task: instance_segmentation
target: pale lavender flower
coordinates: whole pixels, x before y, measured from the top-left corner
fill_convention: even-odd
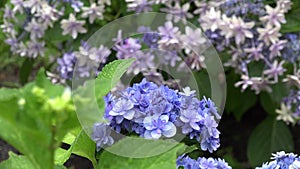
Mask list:
[[[2,32],[8,33],[12,36],[15,36],[17,32],[16,31],[14,27],[14,26],[15,25],[10,22],[6,20],[4,20],[4,22],[1,26],[0,24],[0,28],[4,31]]]
[[[169,116],[165,115],[161,115],[161,116],[156,115],[154,116],[148,116],[144,118],[143,123],[146,130],[144,134],[144,137],[148,139],[159,139],[162,135],[169,138],[169,137],[173,137],[176,133],[176,127],[173,123],[169,121]]]
[[[15,12],[19,11],[21,14],[24,12],[24,0],[11,0],[10,2],[14,5],[13,10]]]
[[[104,5],[98,5],[97,7],[96,3],[92,3],[90,7],[82,7],[82,9],[83,13],[82,13],[81,17],[85,18],[89,18],[89,23],[91,23],[91,24],[95,21],[96,17],[98,19],[103,19]]]
[[[248,58],[249,58],[253,59],[252,58],[256,61],[257,61],[264,58],[263,51],[263,43],[259,43],[258,47],[257,45],[256,47],[255,44],[252,44],[251,48],[245,48],[244,50],[247,54],[248,52]]]
[[[203,14],[205,15],[200,15],[199,20],[198,20],[201,26],[204,31],[209,30],[214,31],[220,28],[221,16],[221,11],[214,8],[209,8],[211,9]]]
[[[21,41],[16,52],[17,53],[22,57],[27,56],[29,52],[29,51],[26,45],[22,42]]]
[[[63,1],[71,4],[71,6],[74,10],[74,11],[78,13],[79,11],[80,13],[81,7],[85,4],[79,0],[63,0]]]
[[[259,33],[259,37],[258,39],[263,41],[267,44],[265,45],[270,45],[270,43],[274,43],[278,41],[280,36],[281,36],[281,33],[279,33],[280,29],[280,27],[273,27],[272,25],[268,24],[267,24],[265,28],[257,28],[257,32]]]
[[[266,16],[260,17],[260,20],[265,23],[279,27],[280,27],[282,22],[282,24],[286,23],[286,22],[283,11],[281,10],[280,6],[275,7],[277,8],[272,8],[272,7],[268,5],[264,8],[266,8],[267,14]]]
[[[128,11],[134,11],[138,13],[145,12],[153,11],[152,10],[153,1],[145,0],[126,0],[128,9]]]
[[[133,54],[141,49],[141,45],[139,39],[129,38],[125,40],[120,42],[114,46],[114,50],[118,51],[117,52],[117,57],[118,59],[122,59],[131,58]]]
[[[230,18],[229,18],[224,15],[223,16],[224,22],[221,28],[222,31],[220,32],[227,38],[232,38],[232,36],[235,40],[236,44],[239,44],[244,43],[246,37],[247,38],[253,38],[253,34],[250,30],[254,27],[255,23],[253,22],[244,22],[242,19],[242,18],[234,16]]]
[[[287,40],[280,40],[276,42],[270,46],[270,55],[269,55],[271,59],[276,56],[281,56],[281,52],[280,51],[284,49],[285,45],[287,42]]]
[[[83,26],[85,23],[85,21],[80,21],[76,20],[75,16],[73,15],[75,14],[71,14],[70,13],[68,21],[67,19],[63,19],[61,22],[61,28],[64,30],[62,34],[64,35],[69,34],[71,35],[73,39],[76,39],[78,35],[78,33],[86,33],[87,31]]]
[[[201,29],[196,28],[194,31],[191,27],[186,26],[185,29],[185,34],[181,35],[181,41],[182,41],[187,44],[183,44],[186,46],[185,49],[186,54],[190,54],[192,51],[193,50],[197,50],[194,52],[200,53],[201,47],[203,48],[203,45],[205,48],[204,42],[205,44],[206,40],[202,34],[202,33]]]
[[[279,6],[282,11],[283,9],[283,12],[287,12],[291,9],[292,3],[292,1],[290,0],[278,0],[276,1],[277,5],[278,6]]]
[[[11,50],[12,52],[16,52],[16,51],[19,47],[19,45],[18,40],[14,37],[12,37],[5,40],[5,42],[6,44],[10,45]]]
[[[34,17],[29,24],[28,22],[28,24],[25,28],[26,31],[29,32],[30,32],[30,38],[33,40],[40,38],[42,38],[45,32],[45,28],[42,24],[37,22]]]
[[[242,92],[245,91],[248,87],[253,85],[253,81],[251,79],[248,75],[242,75],[241,77],[242,81],[238,81],[237,84],[236,82],[234,86],[237,87],[242,86]]]
[[[38,13],[42,11],[43,5],[44,4],[48,2],[41,0],[26,0],[28,1],[24,1],[24,7],[29,8],[32,14],[34,13]]]
[[[114,142],[113,138],[110,136],[111,132],[111,129],[109,125],[102,123],[95,123],[94,126],[92,135],[92,139],[96,142],[96,145],[97,151],[101,151],[99,150],[105,145],[111,146]]]
[[[53,23],[57,21],[59,18],[59,17],[63,15],[63,13],[62,12],[57,10],[57,9],[53,7],[48,5],[49,4],[44,4],[42,10],[43,11],[41,11],[35,15],[35,16],[39,18],[38,20],[40,24],[42,24],[45,28],[49,26],[49,27],[53,27]]]
[[[28,51],[27,49],[28,53],[28,57],[32,58],[36,58],[38,56],[44,56],[44,50],[45,42],[41,41],[43,42],[34,41],[30,41],[27,43]]]
[[[189,54],[185,59],[185,60],[186,61],[181,64],[186,64],[193,70],[201,70],[202,68],[206,68],[205,59],[206,58],[202,55],[197,55],[197,54],[193,52],[194,53]]]
[[[158,27],[159,34],[161,37],[162,38],[158,41],[159,47],[167,51],[174,50],[179,50],[181,47],[179,43],[180,41],[179,37],[180,37],[179,27],[173,26],[172,22],[168,21],[162,26]]]
[[[144,71],[148,69],[150,69],[154,67],[154,59],[155,57],[150,51],[146,52],[140,51],[138,51],[132,54],[132,58],[134,58],[136,59],[130,67],[127,72],[127,74],[133,73],[135,75],[139,74],[139,73]]]
[[[275,60],[269,69],[263,71],[265,72],[262,72],[270,78],[274,78],[275,82],[278,82],[278,76],[283,75],[283,73],[287,70],[281,66],[284,64],[284,61],[282,61],[279,63],[278,64],[278,60]]]
[[[190,7],[190,3],[188,2],[181,6],[179,2],[175,2],[174,6],[173,7],[172,3],[166,3],[167,8],[162,8],[161,11],[167,13],[167,20],[171,20],[173,19],[175,23],[179,22],[181,19],[184,24],[186,22],[186,18],[187,19],[193,18],[193,15],[190,13],[188,11]]]
[[[3,17],[5,19],[11,19],[15,17],[15,11],[14,11],[10,8],[8,4],[6,4],[5,7]]]

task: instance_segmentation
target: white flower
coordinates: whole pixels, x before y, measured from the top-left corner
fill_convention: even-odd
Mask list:
[[[282,120],[288,124],[290,123],[294,124],[295,123],[295,119],[293,118],[293,114],[290,109],[291,108],[289,108],[283,103],[281,103],[281,108],[276,110],[277,115],[278,113],[277,120]]]
[[[103,19],[104,6],[102,5],[97,6],[96,3],[92,3],[90,7],[82,7],[83,12],[81,16],[84,18],[89,18],[89,23],[91,23],[92,24],[96,18],[99,19]]]
[[[86,33],[87,31],[83,26],[85,23],[85,21],[80,21],[76,20],[75,16],[73,15],[75,14],[70,14],[68,20],[64,19],[61,22],[61,28],[64,30],[62,34],[64,35],[69,34],[71,35],[73,39],[76,39],[79,32],[80,33]]]
[[[269,7],[271,6],[268,5],[264,8],[266,8],[267,14],[267,15],[260,18],[261,21],[265,23],[279,27],[281,26],[281,23],[286,23],[286,22],[285,18],[284,13],[278,5],[276,8]]]
[[[279,38],[281,35],[281,33],[279,33],[280,27],[273,27],[272,25],[268,24],[267,24],[265,28],[257,28],[257,32],[259,33],[259,40],[263,40],[266,44],[266,45],[270,45],[270,43],[276,43],[279,39]]]
[[[186,96],[194,96],[196,92],[195,90],[191,90],[190,87],[186,87],[182,89],[183,91],[184,92],[179,92],[179,94]]]
[[[214,31],[218,29],[219,27],[220,29],[221,15],[221,11],[217,10],[214,8],[209,8],[211,9],[204,14],[204,15],[199,17],[199,22],[201,26],[204,31],[209,30]]]
[[[230,18],[229,18],[225,15],[222,16],[224,22],[221,27],[221,33],[228,39],[234,36],[236,44],[239,44],[244,42],[245,40],[245,38],[253,38],[253,33],[249,30],[256,24],[253,22],[244,22],[242,19],[242,18],[234,16]]]
[[[40,23],[36,22],[35,18],[33,18],[29,24],[25,27],[25,30],[28,32],[30,32],[30,37],[33,41],[34,40],[38,38],[42,38],[45,32],[45,27]]]

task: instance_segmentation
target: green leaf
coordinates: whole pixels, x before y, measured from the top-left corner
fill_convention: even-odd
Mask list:
[[[35,167],[27,157],[22,155],[17,155],[12,152],[9,152],[9,159],[6,160],[1,163],[0,164],[0,169],[31,169],[35,168]]]
[[[98,96],[102,97],[106,95],[117,83],[120,79],[121,77],[135,60],[135,58],[130,58],[132,59],[116,60],[106,65],[99,74],[95,82],[96,83],[95,87],[95,91]]]
[[[238,88],[234,86],[235,83],[238,79],[235,73],[233,72],[232,72],[226,77],[227,79],[227,94],[226,105],[225,107],[226,111],[233,114],[237,120],[240,120],[245,112],[255,105],[257,101],[257,96],[252,91],[248,90],[241,92],[241,90],[239,86]]]
[[[271,95],[271,94],[266,92],[262,92],[260,95],[260,103],[264,110],[270,114],[274,114],[273,115],[277,113],[275,113],[276,107],[277,109],[280,105],[280,104],[275,102],[273,99],[274,99]]]
[[[116,143],[111,147],[107,148],[100,156],[100,161],[98,165],[97,169],[118,169],[122,168],[139,169],[155,169],[159,168],[166,169],[176,168],[176,163],[177,153],[179,150],[184,148],[184,144],[177,144],[176,142],[160,140],[147,140],[140,138],[126,138]],[[123,156],[119,156],[120,154],[135,157],[137,158],[129,158]],[[152,156],[157,153],[159,155]],[[138,158],[139,157],[144,157],[146,158]],[[149,155],[149,157],[145,157],[145,156]]]
[[[261,166],[263,162],[268,161],[270,157],[271,153],[278,152],[276,151],[281,151],[292,152],[294,149],[294,145],[291,133],[288,128],[283,122],[279,121],[278,121],[273,117],[269,117],[266,119],[260,124],[255,128],[250,137],[248,144],[247,150],[247,154],[249,161],[253,167],[257,166]]]
[[[34,60],[30,58],[26,58],[23,63],[21,67],[19,73],[20,71],[19,79],[21,84],[23,84],[24,85],[27,81],[28,83],[28,80],[29,76],[32,71],[33,66],[34,62]]]
[[[106,65],[103,69],[98,76],[96,80],[91,80],[87,81],[84,85],[77,88],[73,93],[74,103],[76,106],[76,110],[78,118],[81,124],[87,133],[91,133],[91,128],[96,122],[100,122],[103,118],[104,108],[104,104],[103,97],[115,86],[127,69],[133,62],[134,58],[132,59],[116,60]]]
[[[53,27],[54,28],[48,29],[46,30],[44,38],[49,42],[60,42],[65,41],[70,39],[70,36],[66,36],[62,34],[63,30],[61,28],[59,23],[55,23]]]
[[[95,142],[91,140],[89,136],[82,130],[77,134],[77,137],[70,135],[66,135],[66,139],[69,143],[72,139],[74,139],[73,143],[72,143],[70,148],[67,150],[62,149],[60,148],[56,150],[55,155],[55,163],[58,164],[63,164],[68,160],[72,153],[80,156],[88,158],[93,164],[95,166],[96,166],[95,151],[96,145],[95,147]]]
[[[283,33],[298,32],[300,31],[300,13],[300,2],[298,0],[294,0],[293,3],[292,8],[285,16],[286,22],[287,20],[286,24],[282,24],[281,30],[279,30]]]

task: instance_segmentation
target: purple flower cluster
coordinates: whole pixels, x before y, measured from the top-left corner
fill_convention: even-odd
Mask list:
[[[291,35],[284,36],[280,33],[281,25],[282,24],[286,23],[285,17],[285,13],[290,9],[292,4],[290,0],[282,0],[276,1],[276,6],[272,7],[268,5],[264,5],[262,0],[247,1],[247,0],[228,0],[220,2],[206,2],[206,5],[195,5],[199,8],[196,11],[201,14],[198,20],[208,38],[211,40],[218,50],[222,52],[226,50],[232,57],[224,64],[226,66],[234,67],[241,76],[241,81],[236,83],[236,87],[241,86],[243,91],[249,88],[257,94],[264,90],[270,92],[271,90],[271,85],[277,83],[287,70],[284,67],[285,61],[294,61],[298,50],[299,42],[295,36]],[[255,73],[250,72],[255,68],[250,67],[250,63],[256,64],[261,63],[265,65],[264,69],[259,73]]]
[[[300,167],[300,159],[298,156],[298,155],[291,153],[286,153],[282,151],[277,153],[272,155],[274,156],[270,159],[273,159],[273,161],[263,164],[262,167],[256,167],[256,169],[280,169],[278,168],[283,169],[299,169]]]
[[[101,45],[98,48],[94,47],[90,47],[90,45],[86,42],[82,41],[80,48],[79,46],[79,51],[65,53],[62,58],[58,58],[57,61],[58,65],[57,70],[59,74],[62,79],[68,80],[72,79],[75,67],[76,62],[78,62],[77,65],[77,71],[76,73],[77,77],[90,77],[91,75],[95,76],[97,73],[101,65],[105,63],[107,59],[111,52],[108,48]]]
[[[179,156],[177,160],[177,168],[179,168],[183,167],[183,169],[231,169],[231,168],[224,160],[219,158],[219,159],[208,158],[200,157],[196,160],[184,155],[180,156]]]
[[[169,138],[175,136],[179,129],[183,134],[188,135],[191,139],[196,138],[201,145],[201,150],[212,152],[216,150],[220,145],[219,135],[220,133],[217,129],[218,123],[214,120],[220,118],[214,103],[209,99],[198,100],[195,96],[194,91],[190,91],[189,88],[185,88],[183,93],[173,90],[168,87],[163,85],[159,86],[144,79],[140,83],[136,83],[119,93],[119,97],[115,97],[109,94],[105,97],[106,106],[105,113],[105,118],[109,120],[109,124],[117,133],[124,132],[134,133],[142,137],[149,139]],[[102,143],[96,143],[100,145]]]

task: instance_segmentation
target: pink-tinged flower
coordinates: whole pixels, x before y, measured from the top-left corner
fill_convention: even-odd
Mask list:
[[[75,14],[71,14],[70,13],[68,21],[67,19],[63,19],[61,22],[61,28],[64,30],[62,34],[64,35],[69,34],[71,35],[73,39],[76,39],[78,35],[78,33],[86,33],[87,31],[83,26],[85,23],[85,21],[80,21],[76,20],[75,16],[73,15]]]
[[[251,48],[247,48],[243,50],[247,53],[248,53],[248,58],[255,58],[253,59],[257,61],[264,58],[264,55],[262,54],[263,50],[263,43],[261,43],[257,46],[256,47],[253,43]]]
[[[282,11],[286,13],[287,12],[291,9],[292,4],[291,0],[277,0],[277,6],[279,6]]]
[[[285,18],[284,13],[278,5],[276,8],[273,8],[268,5],[266,7],[267,15],[260,18],[261,21],[265,23],[279,27],[281,26],[281,23],[286,23],[286,22]]]
[[[280,51],[284,49],[285,45],[287,42],[287,40],[279,40],[279,41],[275,43],[270,46],[270,57],[271,59],[276,56],[281,56],[281,55]]]
[[[85,18],[89,18],[89,23],[91,23],[91,24],[95,21],[96,17],[98,19],[103,19],[104,6],[102,5],[97,6],[96,3],[92,3],[90,7],[82,7],[83,12],[81,16],[81,17]]]
[[[278,82],[278,76],[282,75],[286,70],[286,69],[281,66],[284,64],[284,61],[281,61],[278,65],[278,61],[276,60],[275,60],[272,65],[271,65],[269,69],[265,70],[266,71],[262,72],[270,78],[274,78],[274,81],[277,82]]]
[[[199,22],[201,26],[204,31],[209,30],[214,31],[220,28],[221,16],[221,11],[217,10],[214,8],[210,8],[210,10],[208,11],[203,15],[199,17]]]
[[[280,27],[273,27],[272,25],[268,24],[267,24],[265,28],[257,28],[257,32],[259,33],[259,40],[265,41],[266,45],[270,45],[270,43],[274,43],[273,44],[278,41],[280,36],[281,36],[281,33],[279,33],[280,29]]]
[[[40,23],[39,23],[33,18],[29,24],[25,27],[25,30],[28,32],[30,32],[30,36],[31,40],[36,40],[34,39],[42,38],[45,32],[45,27]]]
[[[249,30],[256,24],[253,22],[244,22],[242,19],[242,18],[234,16],[230,18],[229,18],[225,15],[222,16],[222,17],[224,21],[221,27],[221,33],[228,39],[234,37],[235,39],[236,44],[240,44],[244,42],[245,40],[245,38],[253,38],[253,33]]]

